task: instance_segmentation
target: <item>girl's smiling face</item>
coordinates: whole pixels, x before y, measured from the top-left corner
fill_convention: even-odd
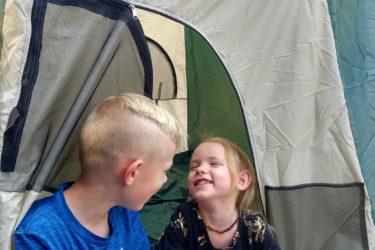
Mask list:
[[[225,199],[231,197],[231,182],[232,184],[231,175],[227,163],[225,151],[224,147],[218,143],[206,142],[199,145],[195,150],[192,156],[190,164],[190,171],[188,177],[188,185],[190,193],[196,200]]]

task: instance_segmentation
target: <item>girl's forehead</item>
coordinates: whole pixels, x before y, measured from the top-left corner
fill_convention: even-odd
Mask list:
[[[195,155],[197,157],[202,156],[225,156],[225,150],[223,146],[219,143],[211,142],[205,142],[201,144],[194,150],[192,157],[194,158]]]

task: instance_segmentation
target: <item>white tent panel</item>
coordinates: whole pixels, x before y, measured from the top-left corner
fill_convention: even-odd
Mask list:
[[[177,153],[184,152],[188,150],[187,139],[188,139],[187,130],[187,105],[186,100],[174,99],[175,100],[170,100],[164,101],[162,100],[158,102],[158,104],[169,112],[176,118],[184,132],[183,136],[182,136],[180,145],[178,149],[177,148]]]
[[[314,182],[338,184],[363,181],[350,127],[347,109],[337,63],[335,48],[327,2],[323,0],[296,1],[292,0],[278,1],[267,0],[249,1],[237,1],[235,5],[230,1],[211,2],[203,4],[198,1],[187,1],[138,0],[137,5],[147,8],[151,8],[182,21],[194,28],[207,40],[220,57],[234,80],[235,86],[239,92],[245,111],[245,115],[251,135],[255,161],[258,174],[260,187],[267,185],[276,186],[288,186]],[[375,230],[372,220],[367,220],[368,239],[371,247],[375,245]],[[366,217],[371,219],[369,199],[366,192]],[[264,202],[264,188],[260,189]]]
[[[20,93],[23,69],[25,64],[28,51],[28,47],[31,34],[31,25],[30,20],[33,1],[31,0],[7,0],[5,5],[3,25],[3,45],[1,53],[0,68],[0,77],[2,84],[0,84],[0,141],[3,142],[3,136],[8,120],[9,115],[13,107],[17,105]],[[0,156],[2,152],[2,147],[0,147]]]
[[[0,245],[0,249],[11,249],[12,243],[12,235],[15,229],[22,219],[32,204],[41,194],[33,191],[25,192],[8,192],[0,191]]]
[[[160,15],[154,13],[141,10],[137,10],[138,16],[141,22],[144,32],[146,36],[151,38],[159,43],[170,57],[172,61],[176,71],[176,76],[178,84],[177,98],[187,98],[186,76],[185,53],[184,26],[178,23]]]
[[[141,22],[145,35],[158,43],[165,51],[171,60],[176,72],[177,88],[177,94],[176,99],[162,101],[158,101],[159,105],[163,107],[173,114],[178,120],[180,125],[185,132],[180,145],[178,152],[182,152],[188,150],[187,129],[187,97],[185,49],[184,26],[174,21],[160,15],[154,13],[141,10],[137,10],[138,16]],[[154,72],[154,84],[158,84],[158,68]]]

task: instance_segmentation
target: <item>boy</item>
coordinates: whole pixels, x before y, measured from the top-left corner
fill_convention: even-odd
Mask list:
[[[150,245],[137,211],[141,209],[150,197],[160,189],[167,179],[166,172],[172,165],[172,160],[181,136],[181,130],[175,119],[166,111],[158,107],[150,100],[143,96],[134,94],[125,94],[109,98],[97,106],[88,118],[83,126],[80,137],[80,152],[81,175],[74,184],[63,184],[53,196],[35,202],[15,232],[14,239],[16,249],[150,249]]]

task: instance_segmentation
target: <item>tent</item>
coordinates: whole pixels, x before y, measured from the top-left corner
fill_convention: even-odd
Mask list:
[[[372,1],[314,0],[284,0],[192,1],[143,0],[131,1],[109,0],[1,0],[2,44],[0,67],[0,249],[11,249],[11,234],[34,200],[54,191],[61,182],[74,180],[80,172],[77,157],[77,135],[81,123],[96,103],[110,95],[125,92],[141,93],[154,99],[157,104],[167,108],[178,119],[186,134],[175,158],[168,183],[150,201],[142,212],[144,223],[151,240],[155,241],[166,224],[173,209],[188,196],[185,181],[190,154],[201,138],[207,134],[227,137],[239,145],[249,154],[256,168],[259,192],[253,208],[265,213],[277,232],[277,238],[282,249],[375,249],[374,210],[371,205],[375,195],[373,164],[375,160],[374,79],[374,21],[375,5]]]

